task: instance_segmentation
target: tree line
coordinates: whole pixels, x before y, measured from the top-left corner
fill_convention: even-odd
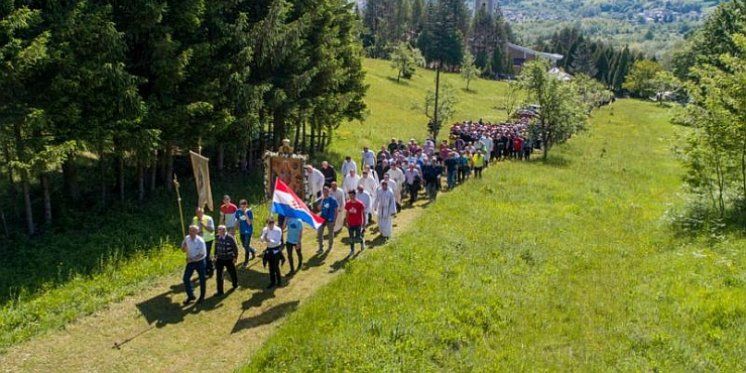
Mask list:
[[[493,12],[484,7],[478,8],[473,17],[464,0],[368,0],[363,8],[359,10],[364,27],[362,40],[367,55],[374,58],[402,60],[403,45],[413,49],[423,49],[419,41],[430,25],[440,22],[447,18],[459,35],[460,43],[449,45],[448,48],[460,48],[462,51],[451,51],[451,53],[463,53],[464,49],[474,56],[474,63],[484,77],[496,77],[501,74],[513,74],[513,66],[507,55],[505,43],[515,41],[515,37],[499,6]],[[459,63],[441,67],[453,72],[458,69]],[[415,56],[420,51],[413,51]],[[444,12],[447,16],[441,17]]]
[[[94,0],[47,1],[0,0],[0,170],[7,208],[0,217],[7,234],[9,221],[22,220],[29,235],[53,224],[54,204],[77,209],[105,209],[113,201],[135,197],[140,201],[160,187],[171,188],[175,162],[188,150],[201,151],[213,157],[218,173],[227,168],[247,172],[265,150],[278,145],[284,137],[290,138],[297,150],[308,153],[320,152],[331,142],[331,134],[341,121],[362,119],[365,111],[359,20],[351,4],[344,0],[134,0],[128,1]],[[43,224],[38,224],[36,211],[43,211]]]
[[[620,49],[598,40],[593,40],[585,35],[578,27],[566,27],[556,32],[548,39],[537,41],[537,49],[542,51],[561,54],[565,57],[558,62],[558,66],[571,74],[585,74],[598,80],[617,93],[621,93],[624,89],[623,85],[632,67],[636,61],[646,60],[645,56],[641,53],[633,51],[627,46]]]

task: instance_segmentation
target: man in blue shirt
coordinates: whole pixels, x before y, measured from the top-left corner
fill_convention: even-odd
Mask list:
[[[287,231],[285,244],[288,254],[290,269],[288,276],[296,272],[294,265],[293,254],[293,250],[297,254],[298,260],[298,265],[297,270],[300,270],[302,263],[302,256],[301,245],[303,229],[301,220],[295,217],[286,219],[286,225]]]
[[[330,196],[330,189],[327,187],[323,187],[323,194],[319,201],[318,205],[320,210],[320,216],[326,221],[318,228],[317,235],[317,239],[319,247],[317,253],[319,254],[323,253],[323,237],[325,228],[328,232],[328,251],[331,251],[333,245],[334,233],[334,228],[339,206],[336,200]]]
[[[241,242],[245,252],[245,260],[242,267],[247,268],[249,260],[256,256],[256,250],[250,247],[251,238],[253,231],[253,212],[248,206],[248,200],[242,199],[239,204],[239,208],[235,213],[235,217],[239,224],[238,225]]]

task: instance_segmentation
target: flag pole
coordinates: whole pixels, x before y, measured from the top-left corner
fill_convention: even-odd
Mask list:
[[[180,196],[180,193],[179,189],[180,185],[177,178],[176,174],[174,172],[174,176],[173,183],[174,184],[177,197],[177,201],[179,210],[180,220],[180,224],[182,232],[182,237],[185,237],[186,235],[184,223],[184,218],[182,204],[182,200]]]

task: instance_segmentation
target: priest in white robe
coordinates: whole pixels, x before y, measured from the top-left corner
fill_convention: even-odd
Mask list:
[[[379,230],[384,239],[390,238],[392,234],[393,218],[397,211],[395,198],[394,194],[388,186],[388,182],[383,180],[380,187],[376,192],[376,196],[374,204],[374,209],[378,217],[378,222]]]
[[[345,175],[344,180],[342,186],[343,190],[347,193],[352,190],[356,190],[359,184],[360,178],[356,173],[356,169],[351,169],[347,175]]]
[[[398,188],[394,191],[396,199],[397,204],[401,205],[402,195],[401,185],[402,187],[405,182],[405,177],[404,173],[398,165],[399,164],[392,164],[391,167],[387,173],[392,181],[396,184]]]
[[[325,182],[325,178],[322,172],[311,165],[306,165],[306,175],[308,188],[309,200],[313,201],[320,197]]]
[[[371,174],[370,169],[364,169],[363,174],[359,181],[358,185],[362,185],[365,190],[371,197],[371,203],[375,204],[375,195],[378,188],[379,184]]]

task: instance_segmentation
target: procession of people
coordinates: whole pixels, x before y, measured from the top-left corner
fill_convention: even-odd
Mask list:
[[[384,242],[392,237],[395,217],[404,207],[414,205],[421,196],[433,202],[441,191],[452,190],[472,177],[481,179],[483,170],[493,162],[509,159],[528,160],[533,149],[540,146],[540,140],[530,132],[527,117],[531,114],[525,114],[513,123],[492,123],[465,121],[452,125],[448,138],[437,144],[431,137],[420,143],[413,138],[407,142],[393,138],[377,152],[366,146],[360,154],[360,169],[352,156],[346,156],[338,171],[327,161],[321,162],[318,168],[310,164],[305,165],[306,199],[308,208],[314,211],[320,219],[316,229],[317,255],[326,255],[333,250],[335,238],[346,226],[350,251],[346,259],[354,258],[356,244],[360,252],[365,251],[370,228],[373,224],[377,225],[379,235]],[[219,209],[219,226],[200,208],[196,209],[189,231],[181,245],[188,258],[183,278],[187,294],[185,305],[194,301],[201,302],[205,297],[205,285],[208,278],[216,276],[217,296],[224,295],[224,270],[229,274],[233,289],[238,286],[236,265],[239,255],[239,243],[244,253],[243,268],[247,268],[251,260],[257,257],[257,251],[251,246],[254,229],[254,213],[243,198],[237,207],[226,194]],[[281,269],[287,260],[289,267],[288,277],[301,270],[303,261],[302,242],[304,228],[301,219],[275,211],[277,219],[271,214],[261,229],[260,240],[266,248],[261,255],[262,266],[269,267],[269,288],[283,285]],[[200,297],[195,297],[190,280],[195,271],[198,275],[200,286]],[[283,154],[288,154],[292,149],[286,149]]]

